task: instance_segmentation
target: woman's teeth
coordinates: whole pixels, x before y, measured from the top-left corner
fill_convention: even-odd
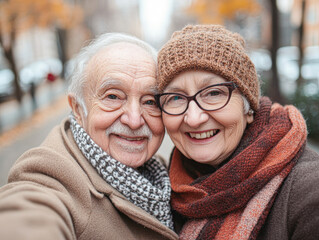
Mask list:
[[[213,130],[209,131],[200,133],[189,133],[190,137],[192,138],[199,139],[203,139],[208,138],[215,135],[216,134],[218,130]]]

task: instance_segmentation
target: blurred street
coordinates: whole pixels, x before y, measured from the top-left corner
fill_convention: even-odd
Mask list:
[[[30,148],[38,146],[45,138],[50,131],[55,125],[59,124],[62,119],[68,115],[70,111],[65,93],[66,91],[65,83],[60,80],[54,82],[56,83],[43,85],[38,91],[37,97],[38,107],[36,111],[32,112],[32,99],[26,95],[22,105],[20,107],[15,100],[0,104],[0,112],[1,128],[2,128],[0,136],[0,187],[6,183],[9,170],[18,157]],[[158,153],[168,161],[170,154],[173,145],[167,134],[158,152]],[[310,142],[310,146],[319,153],[319,146]]]
[[[67,117],[70,112],[66,96],[66,88],[65,84],[62,80],[58,80],[54,83],[46,83],[38,89],[37,96],[38,108],[33,113],[32,109],[33,105],[31,97],[27,95],[24,98],[21,106],[14,100],[6,102],[0,104],[0,122],[1,126],[0,141],[0,186],[4,185],[7,181],[8,172],[16,160],[27,150],[33,147],[38,147],[45,138],[53,127],[58,124],[63,118]],[[168,136],[166,136],[160,149],[159,150],[159,154],[168,160],[172,148],[172,144]]]
[[[257,0],[214,0],[157,0],[153,1],[143,0],[101,0],[91,1],[87,0],[71,1],[25,1],[9,0],[0,2],[0,26],[2,26],[0,33],[0,100],[16,95],[16,100],[21,98],[21,104],[14,100],[0,102],[0,186],[6,182],[9,169],[19,156],[28,149],[37,146],[42,142],[54,125],[58,124],[70,111],[66,97],[66,81],[55,79],[58,75],[67,78],[72,71],[74,55],[94,37],[106,32],[120,32],[133,35],[149,43],[157,49],[161,48],[174,31],[178,30],[188,24],[220,24],[244,37],[248,52],[260,77],[263,95],[268,96],[275,102],[294,105],[300,110],[307,121],[309,136],[317,141],[308,144],[319,153],[319,3],[319,0],[279,0],[275,1]],[[158,153],[168,160],[173,145],[167,134]],[[32,99],[30,92],[36,85],[37,89],[34,94],[36,101]],[[130,19],[129,22],[122,19]]]
[[[63,80],[58,80],[54,83],[50,84],[45,84],[38,89],[37,96],[38,108],[33,112],[33,103],[30,96],[25,95],[21,106],[14,100],[6,102],[0,104],[0,122],[1,126],[0,141],[0,186],[6,183],[8,172],[11,167],[20,155],[28,149],[38,146],[42,142],[53,126],[59,123],[61,119],[68,115],[69,111],[67,101],[65,94],[65,88]]]

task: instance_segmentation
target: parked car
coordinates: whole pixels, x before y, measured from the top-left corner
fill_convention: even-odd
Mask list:
[[[272,61],[271,59],[269,50],[265,49],[254,49],[254,50],[248,53],[255,66],[258,73],[267,72],[265,71],[270,71],[272,66]]]
[[[299,48],[295,46],[286,46],[278,49],[277,54],[277,66],[280,83],[281,91],[286,95],[290,95],[295,93],[297,85],[297,80],[299,77],[299,57],[300,55]],[[319,93],[319,46],[313,46],[305,48],[303,60],[301,68],[301,75],[305,81],[305,86],[304,90],[306,95],[313,95]],[[269,50],[264,49],[253,49],[249,54],[256,67],[257,72],[261,75],[265,74],[271,70],[272,63]]]
[[[1,70],[0,68],[0,101],[3,101],[9,97],[13,95],[14,91],[13,80],[14,82],[14,75],[10,69],[6,68],[2,68]]]
[[[24,67],[19,71],[20,84],[22,92],[26,92],[30,91],[31,85],[37,86],[44,82],[49,74],[53,74],[55,76],[59,76],[62,71],[62,65],[60,59],[49,58],[51,59],[46,59],[39,61],[34,62]],[[0,101],[4,101],[13,96],[15,91],[14,82],[14,74],[10,69],[3,65],[4,66],[0,66]]]
[[[62,64],[60,60],[55,58],[49,58],[43,60],[37,61],[30,64],[21,69],[20,74],[20,80],[22,84],[29,85],[33,82],[36,86],[37,85],[41,84],[46,78],[49,73],[58,76],[61,74],[62,70]]]
[[[293,94],[296,90],[297,85],[296,82],[299,77],[299,64],[300,52],[298,47],[294,46],[286,46],[278,49],[277,56],[277,63],[278,71],[283,91],[286,91],[287,94]],[[304,55],[302,60],[301,73],[302,78],[305,80],[305,86],[304,90],[306,95],[313,95],[319,93],[319,46],[312,46],[304,49]]]

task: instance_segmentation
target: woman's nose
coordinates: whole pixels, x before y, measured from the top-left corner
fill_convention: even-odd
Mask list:
[[[190,126],[191,127],[196,128],[200,126],[203,123],[207,121],[209,117],[205,110],[203,110],[197,105],[195,101],[191,101],[190,100],[189,105],[184,117],[184,122]]]

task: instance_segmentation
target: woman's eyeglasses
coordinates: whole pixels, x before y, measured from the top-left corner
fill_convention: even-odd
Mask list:
[[[233,90],[237,87],[235,83],[229,82],[211,85],[202,89],[192,96],[187,96],[182,94],[176,93],[164,93],[155,95],[156,102],[160,109],[167,114],[172,115],[179,115],[183,114],[187,111],[190,101],[194,100],[198,107],[203,110],[210,111],[219,110],[227,105],[231,97]]]

